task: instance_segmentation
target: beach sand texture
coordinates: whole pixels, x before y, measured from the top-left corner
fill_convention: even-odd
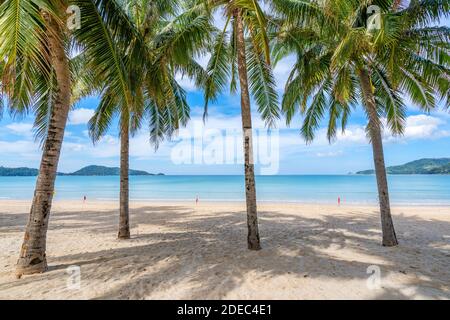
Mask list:
[[[380,220],[376,207],[262,203],[259,207],[260,229],[263,251],[251,252],[246,249],[246,216],[244,203],[202,203],[198,206],[192,203],[131,203],[132,240],[126,241],[116,240],[118,217],[117,203],[111,202],[90,202],[62,201],[54,203],[48,236],[47,250],[49,271],[44,274],[15,279],[14,267],[22,240],[30,203],[26,201],[0,201],[0,299],[450,299],[450,207],[395,207],[393,211],[400,247],[386,248],[381,246]],[[81,281],[79,290],[68,285],[72,279],[66,268],[75,265],[81,268]],[[380,282],[375,281],[368,270],[380,270]]]

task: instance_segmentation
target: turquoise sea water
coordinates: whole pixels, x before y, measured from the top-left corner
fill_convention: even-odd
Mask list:
[[[257,192],[259,201],[322,203],[336,203],[338,196],[346,203],[373,204],[377,202],[376,182],[373,176],[335,175],[310,175],[306,176],[257,176]],[[241,201],[245,199],[244,176],[134,176],[130,178],[130,196],[132,200],[156,201],[160,200],[193,201],[198,194],[201,201]],[[393,204],[450,205],[450,176],[430,175],[410,175],[406,176],[389,176],[391,199]],[[68,200],[82,199],[85,194],[89,200],[118,200],[119,188],[119,177],[108,177],[58,177],[57,182],[55,199]],[[36,177],[0,177],[0,199],[32,199]]]

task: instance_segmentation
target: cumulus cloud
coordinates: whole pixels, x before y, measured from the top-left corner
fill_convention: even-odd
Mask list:
[[[450,136],[450,132],[445,129],[446,122],[439,118],[433,116],[421,114],[421,115],[408,116],[406,120],[404,134],[400,136],[393,136],[392,133],[385,129],[383,133],[383,138],[385,142],[404,142],[412,140],[429,139],[437,139]],[[336,143],[357,144],[364,144],[368,143],[365,127],[366,126],[361,125],[357,126],[350,126],[343,132],[338,132]],[[319,131],[318,143],[322,143],[326,142],[326,128]],[[381,121],[385,124],[386,120],[385,119]],[[388,126],[384,125],[385,128]]]
[[[2,153],[2,159],[8,158],[13,159],[17,165],[21,165],[21,159],[25,158],[30,159],[39,159],[40,153],[39,144],[30,138],[29,140],[5,141],[0,141],[0,149]]]
[[[94,114],[94,110],[90,109],[82,108],[74,110],[69,113],[69,125],[76,125],[87,124]]]
[[[70,155],[76,157],[83,157],[80,155],[88,155],[93,158],[109,158],[118,157],[120,148],[120,143],[119,139],[110,135],[106,135],[99,140],[95,145],[92,142],[89,138],[80,139],[76,142],[70,141],[65,141],[63,145],[63,149],[62,153],[66,156]]]
[[[406,121],[404,136],[394,136],[386,129],[383,134],[383,139],[385,143],[406,142],[416,140],[425,140],[438,139],[450,136],[450,132],[446,128],[446,122],[439,118],[428,115],[418,115],[408,117]],[[344,132],[338,131],[336,139],[332,144],[336,146],[351,147],[366,145],[369,143],[366,133],[366,129],[364,125],[351,125]],[[298,152],[299,148],[306,147],[305,142],[296,130],[281,130],[281,135],[280,137],[281,145],[285,150],[281,151],[287,153]],[[325,127],[318,130],[315,139],[308,148],[325,147],[330,145],[326,135],[327,131]],[[321,150],[316,156],[331,156]]]
[[[316,153],[316,156],[322,158],[331,158],[338,157],[342,155],[343,155],[343,151],[339,150],[338,151],[322,152],[320,152]]]
[[[181,74],[177,74],[175,78],[179,85],[185,90],[190,92],[198,90],[197,89],[197,88],[194,81],[193,81],[187,77],[183,77]]]
[[[366,143],[367,141],[367,137],[365,127],[361,126],[352,126],[348,128],[343,132],[339,131],[337,135],[337,139],[339,142],[360,143]]]
[[[6,125],[6,128],[10,130],[13,134],[18,135],[26,135],[24,136],[32,135],[33,124],[29,123],[12,123],[8,125]]]
[[[445,124],[445,122],[439,118],[427,115],[417,115],[415,116],[411,116],[407,118],[406,127],[404,137],[406,139],[428,139],[426,138],[435,139],[449,136],[450,132],[441,128],[441,126]]]

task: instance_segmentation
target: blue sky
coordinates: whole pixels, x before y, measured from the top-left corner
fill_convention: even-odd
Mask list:
[[[174,141],[164,142],[156,153],[149,141],[149,135],[144,129],[131,139],[130,161],[131,168],[170,174],[242,174],[243,169],[240,161],[242,157],[240,137],[240,97],[227,94],[221,96],[210,108],[209,119],[204,128],[202,123],[203,103],[202,93],[196,90],[190,82],[185,79],[179,79],[188,94],[188,100],[192,109],[192,120]],[[257,174],[342,174],[373,168],[372,150],[365,136],[366,117],[360,107],[353,114],[345,134],[340,134],[336,142],[330,145],[325,138],[325,122],[319,131],[315,142],[307,146],[298,133],[302,122],[299,116],[288,129],[283,119],[278,124],[278,130],[272,131],[271,153],[266,155],[271,159],[259,159],[259,152],[256,158]],[[406,102],[409,108],[406,130],[403,137],[393,137],[386,131],[384,135],[386,165],[395,165],[422,158],[450,157],[450,112],[444,110],[444,106],[429,114],[421,113],[412,103]],[[59,167],[60,172],[70,172],[91,164],[114,166],[119,166],[119,142],[116,125],[112,127],[106,136],[94,147],[88,136],[86,124],[97,105],[99,98],[91,97],[80,102],[70,115]],[[35,142],[32,126],[33,120],[32,116],[19,119],[12,119],[6,114],[0,122],[0,166],[16,167],[23,166],[38,168],[40,159],[39,142]],[[288,58],[279,63],[274,72],[280,95],[294,59]],[[264,125],[257,112],[253,110],[254,125],[257,137],[265,135]],[[205,153],[212,152],[216,158],[229,159],[231,154],[231,161],[210,161],[203,159],[199,161],[197,155],[201,148]],[[262,169],[269,166],[276,169],[268,172]],[[186,157],[187,143],[192,154]],[[181,139],[187,137],[197,138],[194,140]],[[217,157],[217,152],[223,152],[222,157]],[[442,24],[449,25],[448,19]],[[180,150],[184,152],[180,160]],[[200,62],[205,64],[206,57]],[[185,161],[189,158],[197,161]]]
[[[371,148],[366,139],[364,128],[367,119],[359,108],[350,120],[347,132],[339,136],[336,142],[330,145],[325,139],[325,124],[318,132],[316,141],[310,145],[306,145],[299,134],[301,119],[297,118],[289,129],[281,120],[278,126],[279,130],[271,133],[278,136],[277,149],[277,174],[344,174],[373,167]],[[386,161],[388,165],[394,165],[425,157],[450,157],[450,114],[442,109],[430,114],[423,114],[411,105],[408,115],[406,131],[403,137],[395,138],[385,133],[385,145]],[[87,134],[86,124],[98,102],[96,96],[84,100],[71,112],[59,168],[63,172],[70,172],[91,164],[114,166],[119,166],[119,140],[117,134],[117,127],[113,126],[106,136],[94,147]],[[173,141],[163,143],[157,152],[150,144],[147,131],[143,130],[131,139],[131,168],[154,172],[162,172],[168,174],[242,174],[242,167],[238,161],[215,164],[202,162],[184,163],[174,160],[174,151],[187,141],[177,137]],[[186,129],[180,133],[182,138],[191,135],[198,138],[199,132],[203,133],[205,141],[204,148],[209,148],[216,143],[209,138],[208,130],[214,133],[214,129],[219,129],[220,134],[227,134],[237,138],[231,151],[228,145],[224,146],[224,153],[237,152],[236,158],[241,157],[240,134],[240,111],[239,96],[223,95],[211,106],[209,119],[204,129],[202,119],[203,101],[201,92],[195,91],[189,82],[182,81],[188,93],[189,101],[192,108],[192,120]],[[39,144],[34,141],[31,116],[23,119],[11,119],[7,114],[0,123],[0,149],[2,153],[0,165],[11,167],[23,166],[38,167],[40,158]],[[285,76],[284,68],[289,68],[290,61],[286,60],[275,72],[278,83],[282,84]],[[264,124],[254,110],[254,127],[264,134]],[[257,162],[257,173],[265,173],[260,171]],[[197,142],[192,142],[193,149]]]

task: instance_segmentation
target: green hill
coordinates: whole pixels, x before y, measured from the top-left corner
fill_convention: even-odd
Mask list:
[[[116,176],[120,175],[120,168],[113,167],[97,166],[88,166],[77,171],[72,173],[58,173],[58,175],[63,176]],[[28,168],[24,167],[20,168],[12,168],[0,167],[0,176],[24,176],[37,176],[39,171],[36,169]],[[155,175],[144,171],[134,170],[130,170],[129,173],[130,176],[150,176]],[[163,175],[161,172],[157,175]]]
[[[399,175],[404,174],[450,174],[450,158],[442,158],[440,159],[422,159],[407,163],[403,165],[397,166],[388,167],[387,170],[388,174],[395,174]],[[357,172],[357,174],[373,174],[376,172],[373,170],[368,170],[364,171]]]
[[[12,168],[0,167],[0,176],[37,176],[39,171],[36,169],[28,168],[24,167],[18,168]]]
[[[75,172],[69,174],[67,175],[74,176],[116,176],[120,175],[120,168],[114,167],[97,166],[91,165],[93,166],[88,166],[81,169]],[[154,175],[145,171],[131,170],[130,168],[129,172],[129,176],[147,176]]]

